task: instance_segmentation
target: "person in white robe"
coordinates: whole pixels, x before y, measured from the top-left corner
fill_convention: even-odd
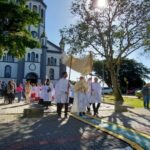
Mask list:
[[[34,101],[36,96],[36,84],[34,83],[32,83],[31,96],[31,100]]]
[[[81,76],[79,81],[77,82],[76,83],[74,87],[74,92],[75,90],[74,97],[74,102],[72,107],[71,112],[79,114],[79,116],[81,116],[85,114],[86,108],[88,104],[87,96],[88,86],[87,82],[85,81],[84,77]]]
[[[35,100],[39,100],[40,99],[41,89],[41,84],[39,83],[38,82],[35,88]]]
[[[42,86],[42,95],[43,103],[46,108],[47,110],[48,108],[48,106],[51,105],[52,97],[53,84],[51,82],[47,81],[46,81],[45,85]]]
[[[56,84],[55,89],[55,95],[57,106],[57,111],[59,119],[61,119],[61,113],[63,106],[64,104],[65,106],[65,118],[67,118],[68,110],[68,102],[69,86],[69,81],[66,79],[68,75],[67,72],[63,72],[62,77]]]
[[[32,87],[29,81],[28,80],[25,84],[25,97],[26,103],[30,103],[30,99]]]
[[[46,85],[50,86],[49,87],[49,96],[51,100],[52,101],[54,93],[54,87],[52,82],[48,79],[46,79]]]
[[[95,117],[98,113],[98,110],[100,106],[101,102],[101,94],[102,90],[100,84],[99,82],[98,84],[98,78],[96,77],[95,76],[94,81],[92,84],[92,91],[91,102],[93,106],[94,115]]]
[[[44,105],[43,103],[44,91],[44,85],[46,84],[40,84],[39,87],[39,103],[37,104]]]

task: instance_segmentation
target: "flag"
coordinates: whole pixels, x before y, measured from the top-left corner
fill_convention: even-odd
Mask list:
[[[82,58],[75,58],[74,56],[70,55],[63,54],[62,57],[62,63],[67,66],[76,71],[79,72],[84,75],[87,75],[92,72],[93,60],[92,54],[90,52],[90,54]]]

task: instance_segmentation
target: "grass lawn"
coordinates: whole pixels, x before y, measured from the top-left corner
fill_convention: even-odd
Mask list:
[[[141,99],[130,97],[124,97],[124,101],[123,105],[134,107],[139,107],[137,108],[143,107],[143,99]],[[104,102],[107,103],[115,104],[114,97],[113,95],[105,95],[104,98]]]

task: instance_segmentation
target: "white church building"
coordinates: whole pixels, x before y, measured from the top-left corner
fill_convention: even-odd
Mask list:
[[[31,25],[27,27],[28,31],[30,31],[33,37],[37,39],[41,42],[41,48],[27,49],[27,52],[25,56],[26,57],[21,60],[20,60],[11,56],[6,53],[4,54],[2,58],[0,58],[0,80],[7,82],[11,79],[15,80],[18,83],[22,83],[28,80],[32,82],[43,82],[47,78],[53,81],[54,82],[59,79],[62,73],[62,72],[66,70],[65,66],[61,64],[61,54],[63,53],[63,49],[62,49],[58,46],[47,40],[47,38],[45,35],[45,19],[46,9],[47,7],[43,0],[29,0],[26,5],[30,10],[33,10],[40,14],[42,21],[39,25],[35,27]]]

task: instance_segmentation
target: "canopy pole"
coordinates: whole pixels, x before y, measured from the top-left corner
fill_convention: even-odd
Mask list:
[[[69,79],[70,81],[71,73],[72,67],[71,69],[72,65],[72,53],[70,56],[70,62],[69,69],[70,67],[69,72]]]
[[[71,73],[72,61],[72,53],[70,56],[70,62],[69,69],[70,67],[69,72],[68,85],[67,90],[68,92],[67,97],[67,101],[69,97],[69,93],[70,83],[69,85],[70,81]]]
[[[91,97],[92,95],[92,72],[93,68],[92,59],[92,52],[90,50],[90,59],[91,71],[91,84],[90,82],[91,86]]]

